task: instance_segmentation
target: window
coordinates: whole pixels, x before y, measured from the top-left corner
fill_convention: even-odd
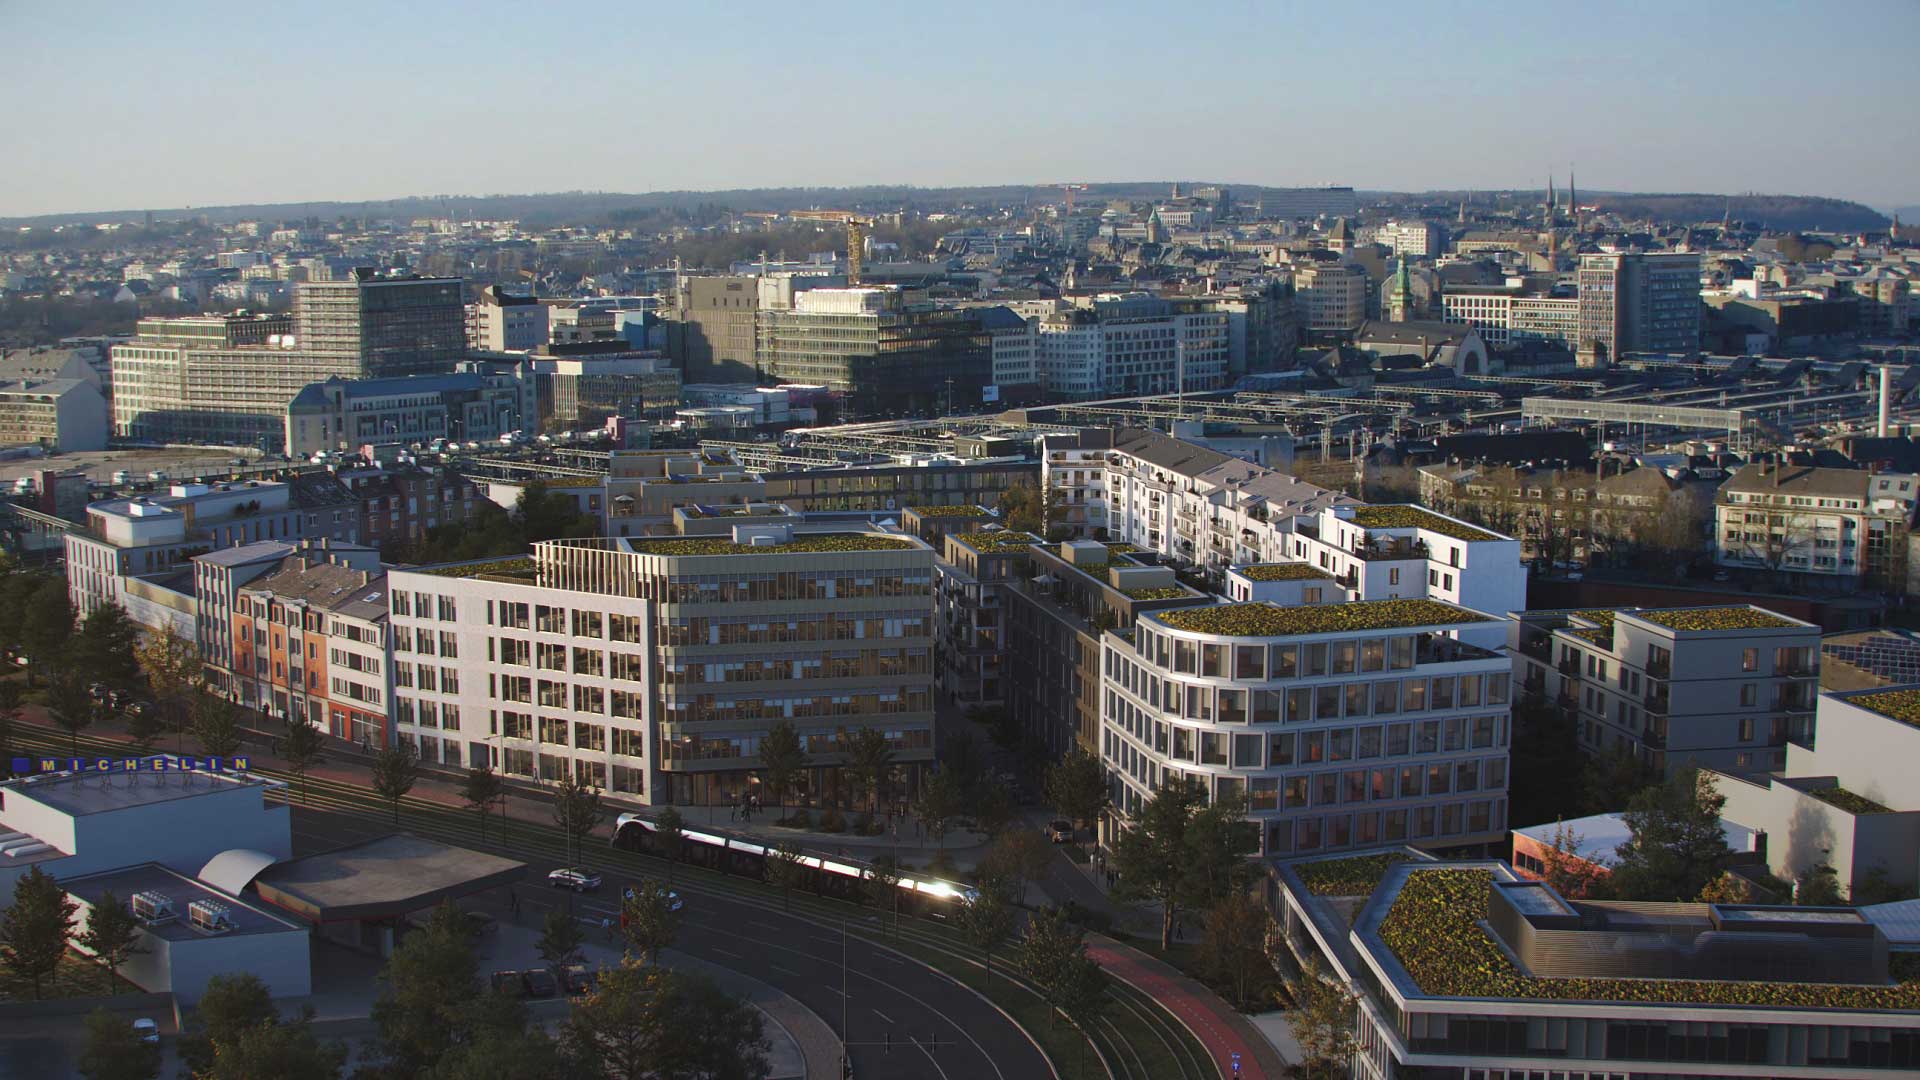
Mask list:
[[[1753,707],[1757,705],[1758,695],[1758,684],[1743,684],[1740,689],[1740,705],[1747,707]]]
[[[1742,662],[1741,671],[1746,672],[1756,672],[1758,668],[1759,649],[1755,648],[1747,648],[1742,650]]]
[[[1750,717],[1744,717],[1739,720],[1738,735],[1738,740],[1743,743],[1753,741],[1755,733],[1755,726],[1754,719]]]

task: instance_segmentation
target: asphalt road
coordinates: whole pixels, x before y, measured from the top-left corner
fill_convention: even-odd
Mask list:
[[[1054,1074],[1041,1053],[1018,1026],[970,990],[915,961],[825,925],[780,911],[770,892],[769,907],[706,891],[683,880],[675,885],[687,902],[676,950],[754,977],[794,997],[837,1031],[848,1032],[855,1077],[957,1080],[1051,1080]],[[548,905],[571,903],[592,928],[604,917],[617,921],[619,891],[632,880],[610,874],[600,892],[577,897],[544,887],[546,872],[563,864],[559,859],[529,862],[529,884],[519,888],[522,920],[535,925]],[[295,854],[324,850],[392,831],[373,819],[294,806]],[[491,894],[468,903],[509,921],[505,896]]]

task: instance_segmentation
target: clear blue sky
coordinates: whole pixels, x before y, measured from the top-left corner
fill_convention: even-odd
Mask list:
[[[1920,1],[1817,3],[1390,3],[932,3],[535,3],[334,0],[235,4],[0,0],[5,168],[0,215],[255,202],[590,189],[629,191],[906,182],[924,185],[1172,178],[1280,185],[1339,183],[1367,188],[1530,187],[1575,162],[1583,189],[1835,194],[1883,207],[1920,204],[1920,149],[1912,108]]]

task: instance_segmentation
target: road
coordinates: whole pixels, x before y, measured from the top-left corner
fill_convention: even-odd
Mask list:
[[[970,990],[919,963],[856,936],[783,911],[770,895],[767,904],[744,900],[684,878],[674,885],[688,901],[676,950],[752,976],[788,994],[822,1018],[833,1030],[849,1032],[855,1077],[960,1080],[1050,1080],[1054,1075],[1045,1058],[1018,1026]],[[376,818],[294,806],[295,854],[323,850],[387,833],[392,829]],[[535,925],[550,905],[570,904],[591,927],[605,917],[617,921],[619,891],[635,879],[608,873],[602,892],[579,897],[535,886],[521,888],[521,920]],[[543,884],[546,873],[564,862],[529,858],[529,881]],[[505,896],[491,896],[476,904],[509,921]]]

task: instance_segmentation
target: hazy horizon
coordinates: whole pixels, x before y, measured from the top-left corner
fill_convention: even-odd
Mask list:
[[[1920,149],[1904,107],[1905,46],[1920,32],[1920,4],[1873,0],[1850,6],[1845,28],[1815,9],[1759,2],[1737,12],[1627,4],[1569,19],[1560,9],[1504,4],[1457,5],[1435,26],[1431,7],[1387,3],[1346,11],[1280,4],[1105,5],[1094,11],[992,2],[914,14],[842,4],[702,10],[582,3],[558,10],[499,3],[292,3],[236,16],[217,8],[43,8],[0,1],[0,32],[19,47],[0,84],[17,103],[4,124],[13,164],[0,215],[18,217],[279,203],[388,201],[453,193],[658,192],[904,184],[922,187],[1022,186],[1168,172],[1262,187],[1341,185],[1384,191],[1535,189],[1575,167],[1585,191],[1810,195],[1856,200],[1883,212],[1920,204]]]

